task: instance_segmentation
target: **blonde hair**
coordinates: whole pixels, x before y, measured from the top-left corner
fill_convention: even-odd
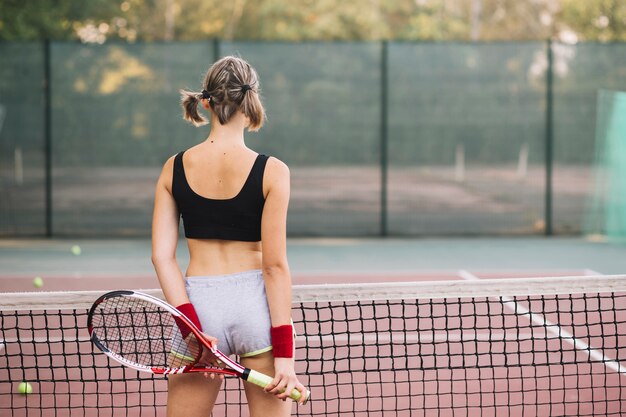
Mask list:
[[[196,92],[181,90],[181,104],[183,108],[183,118],[196,126],[206,125],[209,121],[198,112],[198,104],[202,98],[209,99],[209,106],[216,115],[220,124],[225,125],[239,109],[250,121],[248,130],[256,131],[261,128],[265,119],[265,112],[259,96],[259,81],[256,71],[243,59],[233,56],[226,56],[213,64],[206,73],[202,84],[203,92]]]

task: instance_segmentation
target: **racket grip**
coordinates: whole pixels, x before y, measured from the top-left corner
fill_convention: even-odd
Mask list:
[[[273,379],[272,377],[256,371],[250,370],[247,376],[246,380],[260,387],[265,388]],[[299,401],[301,397],[301,392],[294,388],[289,397],[295,401]],[[310,391],[307,390],[305,399],[304,404],[309,400],[310,395]]]

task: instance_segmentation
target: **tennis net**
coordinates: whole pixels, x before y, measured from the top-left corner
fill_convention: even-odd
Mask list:
[[[463,281],[298,286],[294,288],[293,316],[299,336],[297,344],[297,370],[312,393],[309,404],[293,408],[297,416],[626,416],[626,276],[599,276]],[[29,416],[164,416],[167,384],[163,378],[123,368],[90,346],[86,326],[87,309],[102,291],[55,293],[0,293],[0,415]],[[213,415],[248,416],[244,396],[238,378],[227,378]],[[19,383],[26,381],[32,385],[31,394],[19,394]],[[148,290],[153,295],[162,296],[159,290]]]

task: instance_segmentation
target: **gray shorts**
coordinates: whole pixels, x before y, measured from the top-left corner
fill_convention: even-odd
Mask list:
[[[252,356],[272,350],[270,333],[271,321],[262,273],[259,269],[232,274],[215,276],[195,276],[186,278],[186,288],[190,302],[194,305],[202,326],[203,332],[218,339],[218,349],[226,355],[236,354],[241,357]]]

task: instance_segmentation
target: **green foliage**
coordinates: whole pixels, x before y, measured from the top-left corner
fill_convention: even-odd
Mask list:
[[[626,3],[622,0],[404,0],[354,0],[346,1],[324,0],[115,0],[3,0],[0,4],[0,40],[38,40],[46,38],[61,40],[79,39],[89,42],[101,42],[105,39],[144,40],[199,40],[213,37],[229,40],[378,40],[382,39],[403,40],[534,40],[559,37],[564,31],[573,31],[580,39],[605,41],[626,40]]]
[[[100,23],[114,18],[119,12],[119,2],[108,0],[90,0],[86,1],[60,0],[2,0],[0,4],[0,40],[30,40],[53,39],[75,39],[77,35],[77,29],[89,22],[96,22]]]
[[[597,0],[591,1],[569,0],[562,0],[563,5],[560,14],[560,20],[571,28],[579,35],[582,40],[617,41],[626,41],[626,3],[622,0]]]

